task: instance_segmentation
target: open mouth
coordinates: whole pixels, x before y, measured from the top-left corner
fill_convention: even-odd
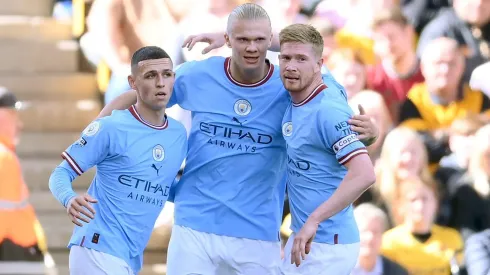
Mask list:
[[[250,57],[246,56],[245,58],[244,56],[245,60],[247,60],[249,62],[257,62],[259,58],[260,57]]]
[[[167,94],[164,92],[159,92],[155,94],[157,97],[165,97]]]
[[[285,79],[290,81],[294,81],[299,80],[299,77],[289,76],[285,76]]]

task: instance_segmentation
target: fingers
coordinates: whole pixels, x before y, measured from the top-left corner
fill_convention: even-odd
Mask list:
[[[188,47],[189,43],[194,39],[195,35],[191,35],[187,37],[184,41],[182,45],[182,48],[184,48]]]
[[[79,218],[81,218],[79,214],[74,208],[70,208],[68,211],[68,214],[70,218],[71,222],[78,226],[83,227],[82,223],[79,220]]]
[[[306,260],[306,247],[305,249],[306,244],[306,240],[300,237],[296,237],[294,241],[292,250],[291,255],[291,264],[295,264],[297,267],[301,264],[302,260]]]
[[[360,114],[360,115],[364,115],[365,113],[365,111],[361,104],[359,104],[358,107]]]
[[[87,194],[84,195],[85,200],[91,203],[97,203],[97,200],[89,195]]]
[[[309,253],[311,250],[311,242],[308,242],[305,247],[305,253],[308,254],[309,254]]]
[[[356,126],[352,126],[349,128],[353,131],[358,133],[359,134],[367,134],[367,131],[370,129],[365,129],[367,128],[360,126],[362,127]],[[358,137],[359,139],[359,136]]]
[[[202,54],[206,54],[210,52],[212,50],[216,48],[217,48],[217,46],[213,44],[210,45],[203,49]]]

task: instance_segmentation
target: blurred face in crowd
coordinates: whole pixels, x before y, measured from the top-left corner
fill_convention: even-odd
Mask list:
[[[323,62],[320,56],[316,53],[312,44],[295,42],[282,43],[279,59],[279,63],[281,72],[281,78],[286,89],[290,92],[300,92],[309,87],[314,80],[315,77],[318,77],[321,71],[321,67]]]
[[[425,184],[418,182],[412,185],[410,182],[409,187],[403,188],[404,192],[402,194],[402,206],[406,224],[411,224],[413,229],[425,229],[430,227],[433,223],[437,209],[437,199],[433,191]],[[428,233],[426,232],[416,232],[419,233]]]
[[[373,33],[373,39],[375,43],[374,47],[376,54],[383,59],[387,59],[393,62],[395,62],[407,53],[413,52],[413,30],[411,26],[407,25],[402,25],[398,23],[392,21],[388,21],[381,24],[374,28]]]
[[[227,45],[232,49],[232,57],[235,64],[244,71],[254,71],[261,68],[265,62],[267,51],[271,44],[272,34],[270,23],[270,21],[266,19],[260,19],[256,20],[235,20],[232,24],[230,33],[225,35]]]
[[[457,94],[459,85],[465,69],[465,63],[463,53],[460,51],[456,42],[447,38],[438,38],[430,43],[423,54],[422,59],[422,70],[428,90],[434,95],[447,100],[454,100]]]
[[[379,255],[381,250],[382,238],[385,226],[382,219],[378,217],[363,217],[365,218],[356,219],[360,234],[360,246],[359,257],[367,257],[371,255]]]
[[[471,156],[476,160],[479,167],[486,175],[490,176],[490,125],[486,125],[479,129],[475,136],[474,140],[474,144],[476,144],[476,148],[480,151],[472,150],[474,156]]]
[[[8,146],[12,145],[13,146],[17,145],[19,141],[20,135],[21,130],[23,125],[18,114],[17,110],[13,108],[0,108],[0,141],[6,142]]]
[[[489,22],[490,18],[490,0],[453,0],[453,6],[456,12],[460,18],[469,23],[476,26],[482,26]]]
[[[324,41],[323,54],[323,58],[325,61],[328,60],[328,59],[330,55],[337,47],[337,43],[334,35],[322,35]]]
[[[353,96],[359,92],[365,87],[366,83],[366,74],[365,67],[361,64],[353,61],[349,61],[345,60],[345,61],[335,65],[335,67],[331,71],[332,75],[336,78],[338,82],[342,84],[346,90],[347,94],[349,98]]]
[[[390,162],[395,170],[399,179],[413,178],[418,176],[423,167],[423,159],[424,151],[423,144],[419,144],[419,143],[409,139],[399,140],[399,146],[392,148],[392,151],[390,153]]]
[[[173,65],[170,58],[163,58],[159,59],[152,59],[139,62],[137,66],[129,77],[129,82],[133,90],[136,90],[138,96],[138,100],[141,100],[145,106],[153,110],[159,110],[166,107],[171,96],[175,77],[173,70]]]

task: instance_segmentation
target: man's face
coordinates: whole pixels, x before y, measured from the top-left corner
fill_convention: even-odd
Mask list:
[[[301,92],[310,85],[316,75],[320,73],[323,61],[314,51],[313,45],[296,42],[288,42],[281,45],[279,60],[280,69],[282,82],[287,90],[291,92]]]
[[[158,59],[147,60],[139,62],[138,66],[133,75],[129,76],[129,82],[133,90],[136,90],[139,98],[145,105],[154,110],[159,110],[166,107],[172,94],[173,86],[175,78],[172,62],[169,58],[164,58]]]
[[[360,257],[366,257],[372,255],[379,255],[381,247],[382,240],[382,236],[384,231],[384,226],[383,222],[381,218],[373,217],[371,218],[365,217],[357,220],[360,236]]]
[[[233,23],[230,34],[225,35],[226,43],[232,50],[232,57],[234,62],[241,68],[245,70],[258,70],[265,62],[267,51],[271,44],[272,35],[271,31],[270,22],[264,19],[262,20],[237,20]]]
[[[464,72],[464,55],[456,49],[452,49],[449,47],[443,47],[438,51],[434,51],[429,55],[428,53],[422,61],[422,72],[425,78],[425,81],[430,91],[434,93],[434,95],[439,96],[445,92],[454,90],[455,91],[459,84]]]
[[[473,25],[478,26],[482,26],[489,22],[490,16],[490,0],[454,0],[453,6],[460,18]]]
[[[385,22],[374,29],[373,35],[373,39],[375,43],[374,47],[377,54],[383,59],[387,59],[395,61],[401,57],[408,52],[413,51],[411,48],[413,48],[413,33],[410,26],[403,26],[394,22]]]
[[[20,132],[23,126],[22,121],[21,121],[17,110],[13,108],[0,108],[0,137],[6,138],[8,143],[9,141],[13,145],[17,145],[19,141],[20,136]]]

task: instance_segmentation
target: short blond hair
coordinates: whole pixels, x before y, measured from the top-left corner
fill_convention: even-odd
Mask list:
[[[317,29],[310,25],[306,24],[293,24],[280,31],[279,35],[280,44],[281,46],[285,43],[297,42],[298,43],[311,44],[315,52],[319,57],[322,56],[324,42],[322,36]]]
[[[230,14],[228,18],[227,25],[227,35],[231,35],[232,26],[235,21],[240,20],[265,20],[269,21],[269,24],[272,30],[270,18],[268,14],[264,8],[259,5],[252,3],[244,3],[244,4],[237,6]]]

